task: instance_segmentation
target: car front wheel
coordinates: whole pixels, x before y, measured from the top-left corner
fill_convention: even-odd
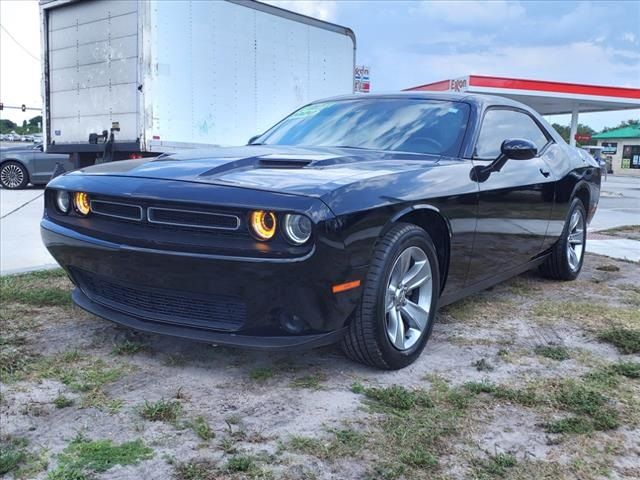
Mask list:
[[[580,272],[583,264],[586,244],[586,235],[587,231],[586,218],[586,211],[581,200],[576,198],[572,201],[561,237],[552,249],[550,254],[540,268],[541,273],[546,277],[559,280],[572,280],[576,279]]]
[[[397,224],[380,240],[376,246],[364,286],[362,298],[342,342],[343,351],[352,359],[375,367],[392,370],[402,368],[412,363],[421,353],[432,331],[439,294],[440,277],[436,250],[430,237],[426,231],[412,224]]]
[[[21,163],[13,161],[6,161],[0,168],[0,183],[4,188],[11,189],[20,189],[26,187],[29,180],[27,171]]]

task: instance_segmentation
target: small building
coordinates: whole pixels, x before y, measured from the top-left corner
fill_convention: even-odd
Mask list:
[[[640,126],[626,126],[597,134],[592,136],[592,140],[597,141],[597,145],[603,147],[601,151],[601,155],[603,159],[610,157],[612,161],[612,166],[614,174],[631,174],[640,176]]]

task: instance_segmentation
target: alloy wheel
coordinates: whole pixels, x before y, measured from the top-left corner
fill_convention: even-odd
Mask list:
[[[579,268],[584,249],[585,231],[585,222],[581,210],[575,210],[571,217],[569,225],[569,232],[567,244],[567,255],[569,266],[572,271],[575,271]]]
[[[10,163],[2,168],[0,172],[0,180],[3,185],[9,188],[16,188],[21,185],[24,179],[24,175],[22,170],[19,166]]]
[[[428,326],[429,316],[433,291],[431,267],[426,253],[420,247],[412,246],[404,250],[395,261],[388,279],[385,297],[385,318],[387,335],[392,345],[397,349],[402,351],[410,349],[419,339]]]

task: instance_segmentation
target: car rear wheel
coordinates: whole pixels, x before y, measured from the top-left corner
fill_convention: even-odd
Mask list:
[[[28,173],[24,166],[18,162],[12,161],[6,161],[0,168],[0,183],[4,188],[11,189],[20,189],[26,187],[29,181]]]
[[[439,294],[440,277],[436,250],[428,233],[413,224],[397,224],[379,241],[374,253],[364,286],[362,298],[342,342],[343,351],[353,360],[379,368],[392,370],[402,368],[414,362],[422,351],[432,331]]]
[[[572,202],[565,224],[562,236],[554,246],[550,254],[540,268],[541,273],[546,277],[559,280],[572,280],[576,279],[580,272],[583,264],[586,244],[586,211],[584,205],[580,199],[575,198]]]

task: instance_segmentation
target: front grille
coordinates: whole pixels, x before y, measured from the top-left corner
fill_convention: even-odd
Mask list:
[[[136,285],[118,282],[79,270],[74,268],[73,275],[83,292],[93,301],[124,313],[143,318],[174,324],[225,331],[236,331],[242,327],[246,319],[246,305],[239,297],[223,295],[205,295]]]
[[[140,206],[116,202],[97,200],[91,200],[91,211],[96,214],[112,217],[140,221],[143,217],[143,212]]]
[[[150,207],[148,210],[148,221],[151,223],[185,227],[195,227],[225,230],[237,230],[240,225],[240,220],[238,216],[232,215],[180,209]]]

